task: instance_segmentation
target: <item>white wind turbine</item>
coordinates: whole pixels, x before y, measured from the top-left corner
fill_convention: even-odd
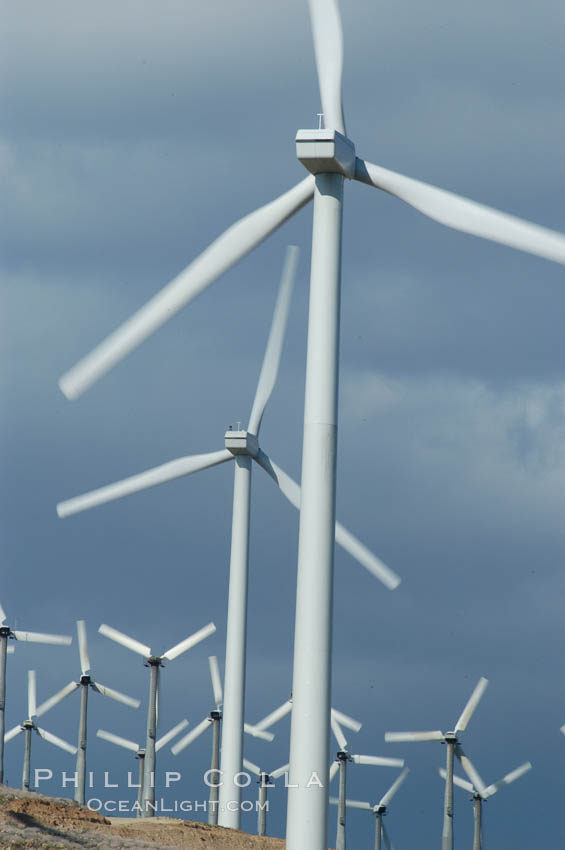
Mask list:
[[[339,749],[336,755],[339,773],[339,795],[336,801],[338,809],[336,840],[336,850],[346,850],[346,787],[347,767],[348,761],[357,764],[393,767],[404,767],[404,759],[389,758],[366,755],[358,755],[349,753],[347,749],[347,740],[340,725],[345,725],[357,732],[361,729],[361,724],[344,714],[332,709],[330,722],[332,731],[338,743]],[[330,782],[332,777],[330,772]]]
[[[69,645],[73,642],[71,636],[48,634],[16,630],[12,630],[6,622],[7,616],[0,604],[0,785],[4,780],[4,743],[5,721],[6,683],[6,657],[8,653],[13,653],[13,647],[8,646],[8,639],[58,645]]]
[[[143,804],[142,817],[152,817],[155,811],[155,789],[154,785],[156,741],[156,727],[158,722],[159,676],[160,668],[165,660],[171,661],[196,645],[216,631],[215,624],[211,622],[158,657],[152,652],[150,647],[103,623],[99,628],[98,632],[142,656],[150,670],[150,681],[146,741],[144,763]]]
[[[138,787],[138,795],[136,809],[136,816],[141,818],[143,810],[144,774],[145,749],[137,743],[102,729],[97,729],[97,736],[100,738],[134,752],[136,757],[139,761],[138,784],[131,787]],[[157,752],[174,738],[178,734],[189,725],[188,719],[184,719],[164,735],[155,741],[155,752]]]
[[[453,850],[453,778],[454,756],[455,754],[467,774],[476,778],[479,788],[481,782],[474,769],[461,747],[458,736],[467,728],[468,723],[478,704],[488,684],[488,679],[481,677],[463,710],[452,732],[444,733],[440,731],[408,732],[387,732],[384,740],[388,742],[415,741],[440,741],[446,744],[446,778],[444,804],[444,814],[441,850]]]
[[[22,777],[22,789],[29,790],[30,784],[31,740],[32,730],[45,740],[72,754],[76,754],[77,748],[55,735],[38,726],[35,720],[50,709],[53,705],[52,698],[37,706],[36,674],[34,670],[28,670],[28,718],[7,732],[4,737],[4,742],[11,740],[21,733],[25,731],[25,738],[24,757]]]
[[[208,823],[215,826],[218,821],[218,790],[220,786],[219,763],[220,728],[222,717],[222,709],[223,697],[220,673],[216,656],[209,656],[209,663],[215,704],[215,708],[193,729],[174,744],[171,748],[172,753],[176,756],[201,735],[209,729],[213,729],[211,766],[207,774],[209,778],[209,786]],[[274,735],[244,722],[244,732],[253,736],[269,741],[273,741]]]
[[[87,733],[87,711],[89,686],[95,692],[113,699],[133,708],[139,708],[140,701],[95,681],[91,673],[87,641],[85,621],[80,619],[77,623],[77,633],[81,671],[81,675],[78,681],[72,681],[43,704],[45,709],[50,708],[80,687],[81,692],[76,770],[76,782],[74,800],[84,806],[85,800],[86,759]]]
[[[274,788],[273,781],[288,772],[289,764],[287,763],[273,771],[267,772],[251,761],[243,759],[243,767],[248,771],[255,774],[258,778],[259,791],[258,798],[258,816],[257,835],[262,836],[267,836],[266,827],[267,829],[266,815],[268,810],[267,805],[267,794],[269,786]]]
[[[377,803],[373,804],[366,802],[346,799],[345,804],[347,807],[360,809],[372,812],[375,816],[376,820],[375,845],[375,850],[381,850],[381,840],[383,839],[388,850],[393,850],[391,842],[386,829],[382,821],[383,816],[387,814],[387,809],[390,802],[409,773],[409,769],[405,768],[397,778],[385,794]],[[337,805],[339,804],[339,798],[330,798],[330,803]]]
[[[247,430],[225,432],[225,449],[213,453],[184,457],[61,503],[57,507],[59,517],[65,517],[164,482],[235,459],[234,488],[226,644],[224,714],[221,763],[223,783],[220,789],[219,823],[225,827],[240,828],[240,805],[228,807],[227,802],[240,802],[242,790],[231,778],[241,771],[243,754],[243,730],[245,683],[245,661],[251,476],[252,460],[256,461],[272,478],[289,501],[298,509],[301,505],[301,488],[259,448],[258,436],[265,408],[275,384],[279,368],[296,268],[298,249],[290,246],[287,254],[267,345]],[[401,580],[339,523],[335,523],[335,540],[390,589],[396,588]]]
[[[502,779],[486,787],[474,767],[472,771],[472,781],[469,782],[457,776],[453,776],[454,784],[469,792],[474,805],[474,827],[473,850],[482,850],[482,803],[503,787],[510,784],[530,770],[532,766],[531,762],[527,762],[505,775]],[[447,779],[446,769],[440,768],[439,772],[443,779]]]
[[[326,129],[297,131],[297,156],[311,174],[283,195],[236,222],[160,292],[65,375],[59,384],[67,397],[76,398],[105,373],[314,197],[313,231],[302,471],[303,492],[300,523],[293,691],[295,698],[291,735],[291,785],[287,821],[287,850],[324,850],[326,843],[327,789],[306,785],[312,770],[327,776],[331,679],[331,623],[337,429],[338,345],[340,290],[342,201],[344,178],[354,179],[394,196],[445,226],[516,248],[556,262],[565,263],[565,236],[357,158],[353,142],[346,136],[341,94],[343,39],[337,0],[309,0],[321,100]]]

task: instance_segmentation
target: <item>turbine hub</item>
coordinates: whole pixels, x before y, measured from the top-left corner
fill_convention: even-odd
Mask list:
[[[91,679],[90,675],[86,674],[82,674],[80,678],[80,684],[83,685],[87,685],[91,683]]]
[[[325,173],[339,173],[350,179],[354,177],[356,157],[354,143],[335,129],[321,129],[312,130],[298,130],[296,137],[296,150],[298,159],[312,174]]]
[[[5,637],[9,638],[11,635],[11,631],[9,627],[5,626],[1,626],[0,629],[0,637]]]
[[[259,449],[258,439],[256,435],[250,433],[244,430],[228,430],[225,434],[225,446],[232,454],[236,455],[240,454],[249,455],[253,457],[257,456]]]

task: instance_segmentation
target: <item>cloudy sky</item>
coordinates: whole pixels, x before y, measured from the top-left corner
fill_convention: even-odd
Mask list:
[[[59,376],[165,284],[231,223],[298,182],[305,175],[293,152],[296,129],[315,126],[320,110],[306,2],[130,2],[4,3],[1,53],[3,94],[2,477],[2,603],[13,627],[71,633],[79,616],[87,620],[94,669],[102,682],[144,698],[148,677],[140,659],[96,634],[104,620],[161,652],[212,619],[218,634],[167,667],[162,680],[162,731],[185,716],[195,725],[212,706],[206,655],[223,657],[233,473],[229,464],[62,521],[56,519],[55,502],[183,455],[222,449],[225,429],[249,416],[286,244],[300,245],[301,259],[280,376],[261,428],[263,448],[295,478],[300,470],[311,211],[308,206],[76,402],[69,403],[56,387]],[[364,724],[349,742],[352,752],[404,756],[413,772],[391,807],[388,828],[400,847],[436,850],[441,832],[442,783],[435,771],[445,755],[440,744],[385,745],[386,729],[450,729],[481,674],[491,683],[463,741],[487,783],[529,759],[535,769],[486,805],[484,834],[498,850],[558,846],[564,756],[565,689],[560,658],[564,602],[565,349],[562,330],[565,296],[562,267],[443,228],[390,197],[355,183],[345,187],[337,515],[404,578],[392,594],[340,550],[336,555],[333,703]],[[343,5],[345,49],[344,94],[348,131],[360,156],[563,232],[563,4],[557,0],[406,3],[354,1]],[[288,697],[291,686],[297,539],[297,515],[258,468],[254,471],[249,612],[247,716],[255,721]],[[40,700],[78,674],[77,649],[19,645],[9,663],[7,729],[24,718],[26,670],[36,667]],[[98,726],[141,741],[146,717],[95,696],[91,705],[89,767],[96,772],[93,796],[104,797],[102,770],[112,769],[123,786],[130,757],[93,737]],[[161,766],[183,771],[183,787],[167,798],[198,799],[211,744],[203,737],[180,757],[164,754]],[[360,767],[350,770],[349,796],[376,801],[396,776],[391,769]],[[269,770],[283,764],[288,754],[288,718],[271,746],[252,739],[246,756]],[[76,696],[44,718],[44,727],[73,741],[78,708]],[[33,766],[72,771],[74,759],[35,739]],[[465,793],[456,791],[456,841],[469,847],[473,812]],[[371,847],[373,819],[353,810],[347,828],[356,847]],[[7,781],[19,784],[23,741],[7,744]],[[284,790],[273,792],[270,830],[280,836],[284,828]],[[44,788],[61,794],[59,777]]]

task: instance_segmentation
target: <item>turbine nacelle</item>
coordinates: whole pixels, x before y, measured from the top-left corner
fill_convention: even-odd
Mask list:
[[[225,448],[234,455],[248,455],[252,457],[257,457],[259,450],[258,437],[254,434],[244,430],[239,430],[235,431],[230,429],[225,434]]]
[[[341,133],[334,129],[318,129],[316,130],[298,130],[296,137],[296,147],[297,157],[307,170],[313,174],[324,173],[339,173],[351,179],[355,176],[356,159],[354,143]]]

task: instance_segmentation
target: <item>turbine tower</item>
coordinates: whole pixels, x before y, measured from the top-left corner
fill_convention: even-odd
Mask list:
[[[22,790],[29,790],[30,784],[31,742],[31,734],[33,730],[46,741],[72,754],[76,754],[77,748],[57,736],[38,726],[36,720],[50,709],[53,705],[52,699],[47,700],[38,707],[36,697],[36,675],[34,670],[28,670],[28,716],[21,724],[14,727],[4,735],[4,742],[11,740],[21,733],[25,732],[24,758],[22,776]]]
[[[6,657],[8,653],[13,653],[13,648],[8,646],[8,639],[58,645],[68,645],[72,643],[72,637],[68,636],[13,630],[9,626],[6,622],[6,614],[0,604],[0,785],[4,780],[4,755],[5,721],[6,683]]]
[[[259,791],[258,798],[258,821],[257,832],[258,836],[267,836],[267,825],[266,816],[268,809],[267,797],[268,787],[274,787],[271,781],[278,778],[288,771],[289,767],[288,763],[270,772],[263,771],[259,766],[244,758],[243,763],[243,767],[248,771],[255,774],[258,778]]]
[[[81,675],[78,681],[72,681],[47,701],[43,705],[49,708],[55,705],[78,688],[81,690],[76,771],[76,781],[74,798],[80,805],[84,805],[85,799],[87,724],[88,691],[90,687],[95,692],[113,699],[133,708],[139,708],[140,701],[95,681],[91,674],[86,632],[85,620],[78,620],[77,629]]]
[[[218,822],[218,803],[221,772],[219,771],[220,729],[222,718],[222,709],[223,697],[221,681],[218,664],[216,656],[209,656],[209,664],[215,703],[215,708],[193,729],[171,747],[173,755],[177,755],[211,727],[213,731],[211,767],[208,773],[210,779],[209,783],[208,823],[215,826]],[[244,733],[270,741],[274,740],[274,735],[244,722]]]
[[[150,670],[150,680],[147,722],[147,731],[144,762],[143,803],[142,817],[150,817],[154,815],[155,809],[155,792],[154,781],[155,771],[156,733],[158,705],[159,673],[164,660],[172,661],[180,655],[196,645],[216,631],[215,623],[209,623],[201,629],[174,646],[160,656],[155,655],[149,647],[110,626],[102,623],[98,632],[142,656]]]
[[[314,202],[302,469],[302,495],[299,542],[293,690],[295,703],[292,718],[290,787],[286,834],[287,850],[327,850],[327,789],[307,783],[311,774],[328,775],[330,704],[334,521],[336,478],[338,364],[340,297],[342,199],[344,178],[352,179],[395,196],[443,225],[565,264],[565,236],[360,159],[346,133],[342,105],[343,36],[337,0],[308,0],[325,129],[297,131],[297,156],[311,174],[290,190],[236,222],[160,292],[66,374],[59,383],[65,395],[74,399],[313,198]]]
[[[294,282],[298,249],[291,246],[287,253],[270,332],[247,430],[227,431],[225,435],[225,449],[216,452],[181,458],[61,503],[57,507],[59,516],[64,517],[191,473],[229,461],[235,461],[225,672],[225,690],[221,764],[223,783],[220,789],[219,824],[225,827],[239,828],[242,789],[231,779],[242,770],[248,566],[250,515],[251,469],[253,459],[269,474],[292,505],[299,509],[301,502],[301,488],[260,449],[258,438],[263,415],[277,378]],[[390,589],[396,588],[401,580],[340,524],[335,523],[335,540]]]
[[[474,808],[474,827],[473,850],[482,850],[483,845],[482,838],[482,803],[503,787],[510,784],[530,770],[532,766],[531,762],[527,762],[505,775],[502,779],[486,787],[482,781],[474,766],[471,773],[466,770],[472,778],[471,782],[466,781],[457,776],[453,776],[454,784],[470,793]],[[439,772],[443,779],[447,779],[446,769],[440,768]],[[471,763],[467,759],[467,767]]]
[[[393,848],[387,831],[382,821],[383,816],[387,814],[387,809],[390,802],[409,773],[409,769],[406,767],[378,803],[372,805],[367,802],[345,799],[345,806],[370,811],[375,815],[376,821],[375,844],[375,850],[381,850],[382,841],[383,839],[388,850],[393,850]],[[339,799],[330,797],[330,804],[339,805]]]
[[[441,850],[453,850],[453,778],[454,754],[458,758],[465,771],[470,775],[476,776],[472,766],[462,749],[459,740],[459,736],[467,727],[468,723],[478,704],[488,684],[488,680],[482,676],[463,710],[452,732],[444,733],[440,731],[410,732],[386,732],[385,741],[390,742],[439,740],[446,744],[446,778],[444,804],[444,814]]]
[[[97,729],[97,736],[100,738],[134,752],[136,757],[139,761],[138,790],[138,795],[136,807],[136,816],[141,817],[143,812],[144,776],[144,772],[145,750],[137,743],[102,729]],[[163,736],[155,741],[155,753],[168,743],[188,725],[188,720],[184,719]]]

